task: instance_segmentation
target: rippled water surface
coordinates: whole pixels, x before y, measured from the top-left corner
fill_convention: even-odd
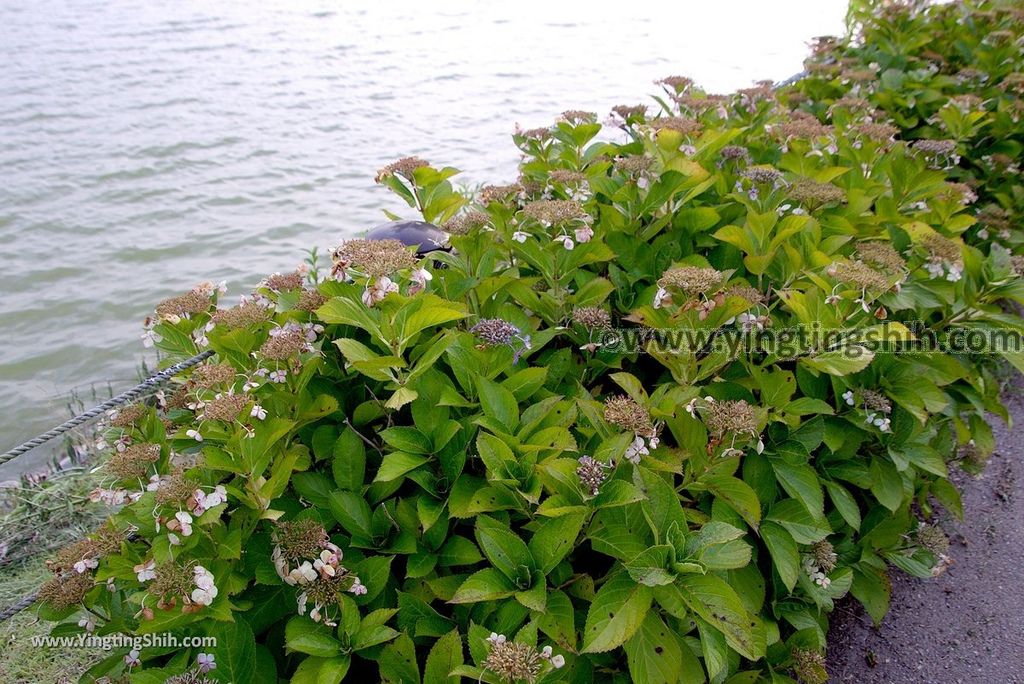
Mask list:
[[[0,250],[0,449],[31,436],[65,417],[68,392],[86,392],[94,382],[120,390],[135,382],[144,353],[139,340],[141,322],[157,301],[206,280],[227,280],[232,294],[242,293],[269,272],[294,268],[314,244],[324,248],[383,219],[382,208],[409,213],[371,180],[377,167],[409,153],[463,169],[464,184],[514,180],[517,153],[508,136],[516,122],[528,128],[549,123],[563,109],[588,109],[605,115],[613,105],[641,103],[654,90],[653,79],[672,74],[690,75],[711,91],[727,91],[763,78],[781,80],[799,70],[810,37],[842,31],[843,0],[737,0],[628,3],[534,2],[200,1],[157,2],[0,0]]]

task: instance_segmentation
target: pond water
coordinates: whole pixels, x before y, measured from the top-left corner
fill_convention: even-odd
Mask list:
[[[231,296],[244,292],[269,272],[293,269],[314,245],[323,249],[380,221],[385,208],[413,217],[372,179],[378,167],[409,153],[462,169],[465,185],[514,180],[518,154],[508,137],[517,122],[528,128],[548,124],[564,109],[590,109],[604,117],[613,105],[646,102],[658,77],[690,75],[711,92],[725,92],[761,79],[781,80],[800,70],[809,38],[842,32],[844,0],[730,0],[622,5],[573,1],[504,3],[462,0],[433,3],[305,0],[133,2],[117,0],[66,0],[46,3],[0,0],[0,250],[0,450],[66,419],[71,392],[91,402],[94,382],[102,394],[137,382],[141,362],[155,359],[140,346],[141,322],[157,302],[205,280],[227,280]]]

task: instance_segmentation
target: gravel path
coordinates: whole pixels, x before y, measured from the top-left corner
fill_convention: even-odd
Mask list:
[[[924,683],[933,684],[1024,684],[1024,439],[1016,429],[1010,430],[1000,421],[993,425],[998,447],[981,478],[955,477],[963,495],[965,522],[953,521],[946,529],[951,533],[954,564],[936,580],[920,580],[892,570],[893,595],[891,611],[877,630],[857,602],[844,602],[837,610],[830,633],[828,659],[831,681],[888,684]],[[1016,426],[1024,424],[1024,383],[1019,376],[1004,398]]]

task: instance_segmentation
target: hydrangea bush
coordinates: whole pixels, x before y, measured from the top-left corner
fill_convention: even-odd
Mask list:
[[[149,403],[123,408],[109,419],[103,487],[93,495],[114,508],[106,527],[54,557],[40,610],[58,633],[216,636],[216,647],[116,649],[85,678],[137,682],[589,682],[822,682],[829,611],[849,594],[879,621],[887,610],[891,568],[928,578],[950,564],[948,541],[934,522],[940,509],[961,515],[959,496],[946,477],[952,464],[979,469],[994,445],[984,414],[1003,415],[993,354],[952,353],[920,342],[973,328],[1019,333],[1022,323],[1004,304],[1024,301],[1017,226],[1023,197],[1017,166],[1021,142],[1021,12],[985,2],[940,5],[854,3],[851,41],[820,41],[804,81],[777,91],[766,83],[725,96],[708,94],[684,77],[665,78],[653,105],[615,107],[607,138],[593,113],[568,111],[553,126],[515,132],[522,172],[517,182],[461,195],[450,183],[457,170],[410,157],[382,169],[377,179],[450,234],[451,251],[419,257],[396,241],[349,240],[293,273],[272,275],[234,306],[211,284],[159,304],[144,337],[171,363],[208,348],[216,354]],[[822,332],[791,345],[793,331]]]

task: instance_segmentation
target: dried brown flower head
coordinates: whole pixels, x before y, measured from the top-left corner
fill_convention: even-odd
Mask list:
[[[1011,258],[1011,266],[1015,274],[1019,277],[1024,277],[1024,255],[1012,255]]]
[[[610,423],[640,436],[651,437],[655,435],[655,430],[649,412],[632,398],[624,395],[618,395],[607,398],[604,403],[604,419]]]
[[[842,71],[840,75],[841,80],[845,82],[860,83],[867,83],[875,81],[878,77],[876,72],[872,69],[848,69]]]
[[[865,263],[886,273],[891,276],[902,273],[907,265],[905,260],[888,242],[862,242],[856,246],[857,256]]]
[[[722,282],[723,274],[716,269],[691,266],[681,266],[666,270],[658,281],[659,288],[677,288],[692,296],[708,292]]]
[[[717,400],[709,402],[704,418],[705,424],[712,435],[720,437],[728,433],[757,433],[757,420],[753,406],[744,400]]]
[[[548,140],[551,136],[551,129],[548,127],[536,127],[538,128],[525,129],[525,130],[517,128],[515,134],[516,135],[529,139],[539,141],[543,141]]]
[[[659,117],[648,122],[651,127],[656,131],[667,130],[675,131],[687,136],[699,133],[702,127],[699,121],[686,117],[674,116],[669,117]]]
[[[171,561],[156,564],[154,571],[155,576],[149,587],[150,592],[162,598],[189,597],[194,587],[194,572],[191,568],[176,562]]]
[[[853,126],[850,130],[854,136],[867,139],[875,142],[884,143],[893,142],[899,131],[898,127],[887,123],[863,123]]]
[[[155,493],[155,500],[157,504],[182,504],[188,501],[200,486],[199,482],[193,478],[187,477],[182,472],[176,472],[161,477]]]
[[[938,198],[948,201],[956,202],[966,206],[977,200],[977,195],[971,186],[965,183],[947,182],[942,190],[938,194]]]
[[[216,310],[211,319],[218,326],[223,326],[230,330],[253,328],[267,321],[270,315],[270,310],[256,301],[249,301],[227,309]]]
[[[633,155],[629,156],[616,158],[614,162],[614,168],[624,174],[632,176],[638,176],[648,171],[653,164],[654,160],[650,157],[639,155]]]
[[[296,308],[302,311],[312,312],[317,310],[327,302],[328,298],[315,289],[309,288],[303,288],[300,293]]]
[[[832,544],[826,540],[822,540],[813,544],[811,548],[811,554],[814,560],[814,564],[825,574],[830,573],[836,566],[838,558],[836,553]]]
[[[787,141],[794,138],[809,140],[826,137],[830,137],[834,135],[833,127],[820,123],[815,117],[801,117],[801,118],[788,122],[778,124],[772,127],[771,132],[774,137],[780,140]]]
[[[928,156],[947,156],[955,153],[957,148],[956,142],[952,140],[942,140],[920,139],[912,143],[912,149]]]
[[[413,267],[416,263],[415,257],[403,243],[394,239],[376,240],[359,238],[345,241],[332,251],[332,259],[335,265],[335,269],[344,270],[355,268],[372,277],[389,276],[400,270]]]
[[[1009,212],[999,206],[990,204],[979,210],[976,216],[979,223],[989,228],[996,230],[1003,230],[1009,228],[1011,224],[1010,220],[1011,216]]]
[[[296,271],[288,274],[275,273],[265,278],[262,284],[269,289],[277,292],[294,290],[302,287],[306,277],[301,273]]]
[[[855,286],[859,289],[881,291],[888,290],[891,284],[886,276],[862,262],[856,261],[838,262],[831,265],[827,271],[829,275],[841,283]]]
[[[606,329],[611,327],[611,318],[608,312],[601,308],[597,307],[580,307],[573,310],[572,315],[572,320],[583,327],[591,330],[598,329]]]
[[[578,201],[570,200],[538,200],[526,204],[523,210],[524,215],[534,220],[547,225],[555,225],[577,220],[588,220],[589,216]]]
[[[643,119],[646,115],[648,108],[646,105],[635,105],[631,106],[623,105],[618,105],[612,108],[612,112],[614,113],[624,120],[635,119]]]
[[[758,305],[764,304],[766,300],[766,296],[759,290],[747,284],[735,284],[726,288],[722,294],[726,297],[738,297],[745,300],[751,304]]]
[[[484,669],[494,673],[507,682],[525,681],[529,684],[533,684],[541,671],[544,661],[539,652],[531,646],[506,640],[495,643],[489,640],[489,653],[481,665]]]
[[[479,201],[485,206],[493,202],[502,202],[522,191],[522,187],[517,183],[506,185],[491,185],[485,186],[480,190],[479,197]]]
[[[586,181],[587,177],[581,172],[562,169],[554,169],[549,174],[549,179],[554,182],[565,185],[578,184]]]
[[[693,86],[694,82],[692,79],[684,76],[669,76],[656,81],[656,84],[664,85],[669,87],[677,93],[682,92]]]
[[[954,241],[937,233],[930,233],[924,237],[922,242],[931,259],[951,264],[962,264],[962,254],[960,246]]]
[[[834,101],[829,108],[830,117],[835,109],[845,109],[855,113],[871,112],[874,108],[870,101],[862,97],[847,95]]]
[[[223,385],[229,385],[233,383],[237,376],[237,371],[232,365],[225,363],[208,363],[195,367],[188,380],[188,388],[208,389]]]
[[[159,460],[161,449],[158,444],[144,443],[130,445],[122,451],[114,451],[105,464],[105,468],[120,480],[134,480],[144,478],[148,476],[151,466]]]
[[[573,124],[592,123],[596,122],[597,118],[596,113],[580,110],[565,110],[560,116],[560,120]]]
[[[456,216],[445,223],[444,230],[453,235],[465,235],[488,224],[490,218],[488,214],[480,211],[472,211]]]
[[[133,426],[148,413],[148,408],[145,404],[137,403],[122,407],[110,420],[110,425],[119,428],[127,428]]]
[[[720,151],[720,155],[722,159],[730,161],[738,160],[741,161],[749,161],[750,157],[750,154],[747,148],[739,145],[730,145],[723,147]]]
[[[162,320],[175,320],[207,311],[211,305],[211,293],[206,287],[198,287],[185,294],[167,299],[158,304],[155,310],[158,317]]]
[[[424,160],[417,157],[404,157],[380,169],[375,177],[375,181],[379,183],[388,178],[395,175],[411,180],[416,169],[429,166],[429,163]]]
[[[207,402],[203,410],[203,418],[206,420],[214,420],[226,422],[232,422],[236,420],[251,400],[248,396],[240,394],[225,394]]]
[[[307,349],[308,343],[305,332],[301,330],[288,330],[279,334],[271,336],[262,344],[259,351],[264,359],[279,361],[287,360]]]
[[[53,578],[44,583],[39,589],[39,600],[58,610],[62,610],[81,605],[87,593],[94,585],[93,577],[87,573],[80,574],[73,573],[64,577]]]
[[[811,208],[815,208],[832,203],[846,203],[846,192],[830,183],[821,183],[805,178],[801,178],[787,187],[787,195],[794,200]]]

